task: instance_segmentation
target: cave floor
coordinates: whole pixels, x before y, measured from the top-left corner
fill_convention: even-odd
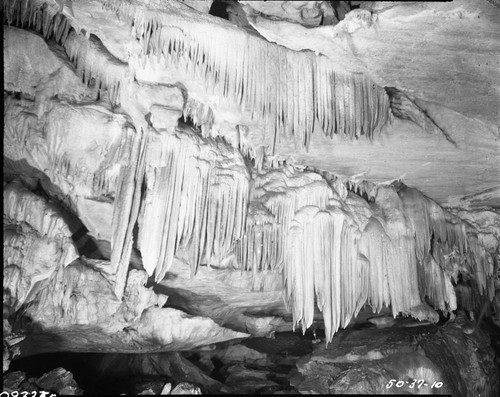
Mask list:
[[[187,382],[200,388],[202,394],[288,394],[321,393],[336,394],[348,392],[366,394],[407,393],[414,394],[429,393],[467,396],[486,388],[488,393],[498,391],[500,346],[497,328],[486,321],[481,328],[469,333],[465,323],[451,322],[438,325],[418,324],[406,320],[378,327],[367,323],[340,330],[327,347],[324,341],[324,330],[313,326],[303,335],[301,331],[276,333],[272,338],[254,338],[235,340],[210,345],[190,351],[140,354],[96,353],[45,353],[13,360],[9,370],[12,378],[17,371],[24,371],[28,377],[38,377],[57,367],[61,367],[73,373],[74,379],[86,395],[119,394],[159,394],[166,383]],[[411,387],[411,378],[419,382]],[[486,378],[490,384],[485,386]]]

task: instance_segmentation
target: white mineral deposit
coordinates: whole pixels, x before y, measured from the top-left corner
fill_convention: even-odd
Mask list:
[[[2,1],[4,73],[4,223],[3,396],[77,394],[99,395],[112,394],[442,394],[471,397],[499,395],[500,383],[500,5],[499,0],[458,0],[443,2],[169,0],[6,0]]]

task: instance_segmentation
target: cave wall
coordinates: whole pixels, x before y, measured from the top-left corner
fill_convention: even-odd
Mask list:
[[[299,14],[315,20],[308,6],[302,14],[291,9],[287,18],[266,19],[263,10],[248,16],[248,22],[260,35],[182,3],[91,1],[69,3],[15,0],[4,3],[5,112],[4,155],[4,297],[13,323],[31,334],[23,343],[27,354],[60,349],[125,351],[176,350],[234,338],[272,334],[275,330],[301,327],[304,332],[320,314],[329,342],[340,327],[345,328],[367,303],[376,312],[389,305],[393,316],[401,314],[433,322],[457,309],[457,285],[463,278],[472,292],[469,307],[481,296],[494,299],[498,264],[498,140],[494,104],[498,99],[498,70],[488,64],[477,75],[469,62],[450,77],[459,62],[442,69],[460,48],[475,48],[466,61],[478,58],[494,63],[495,42],[474,46],[489,30],[498,31],[498,8],[484,1],[422,7],[399,5],[389,9],[367,8],[355,10],[336,25],[298,25]],[[473,34],[458,43],[452,36],[465,25]],[[459,78],[473,74],[470,90]],[[482,202],[470,211],[475,196]],[[106,335],[98,344],[94,335]]]

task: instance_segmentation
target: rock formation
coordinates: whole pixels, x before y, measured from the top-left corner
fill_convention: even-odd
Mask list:
[[[471,320],[498,322],[500,285],[500,191],[498,187],[500,75],[499,60],[500,8],[494,2],[400,3],[304,1],[248,2],[100,0],[95,1],[7,0],[3,3],[4,37],[4,373],[12,358],[52,352],[152,353],[186,351],[230,340],[273,336],[281,331],[324,329],[322,349],[337,349],[336,334],[370,312],[388,311],[393,318],[411,317],[436,328],[464,311]],[[185,359],[173,353],[168,357],[179,392],[190,379],[175,375]],[[330,388],[313,391],[346,392],[344,383],[354,384],[359,374],[348,379],[332,375]],[[444,376],[440,364],[417,357],[414,368],[430,368],[434,380]],[[402,359],[383,353],[377,369],[391,372]],[[240,368],[225,373],[228,385],[235,385],[249,374]],[[226,390],[219,384],[195,374],[194,385],[209,382],[212,393]],[[277,386],[257,372],[250,374],[264,388]],[[497,382],[488,388],[469,390],[466,385],[456,386],[465,394],[498,388]],[[302,381],[290,382],[300,391],[311,391]],[[360,381],[359,391],[372,389]],[[303,376],[311,369],[298,365]],[[417,377],[410,367],[404,376]]]

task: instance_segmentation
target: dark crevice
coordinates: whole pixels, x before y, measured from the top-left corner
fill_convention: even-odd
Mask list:
[[[51,203],[57,207],[62,217],[72,233],[71,237],[80,255],[84,255],[89,258],[104,259],[94,239],[89,235],[89,231],[80,220],[73,209],[73,205],[70,199],[59,190],[50,180],[47,175],[40,171],[35,169],[24,161],[12,161],[4,156],[4,172],[7,172],[7,181],[11,181],[20,178],[23,185],[33,193],[42,198],[50,204]],[[23,173],[27,175],[30,180],[25,182]]]
[[[213,1],[212,5],[209,11],[209,15],[211,15],[222,19],[229,20],[229,15],[227,11],[227,3],[224,1]]]
[[[180,125],[186,126],[191,128],[197,132],[201,135],[201,129],[200,131],[199,126],[196,125],[191,116],[187,115],[188,116],[183,116],[179,118],[178,123]]]
[[[29,93],[24,92],[20,91],[14,91],[4,90],[4,95],[11,97],[16,100],[22,100],[35,101],[35,96]]]

